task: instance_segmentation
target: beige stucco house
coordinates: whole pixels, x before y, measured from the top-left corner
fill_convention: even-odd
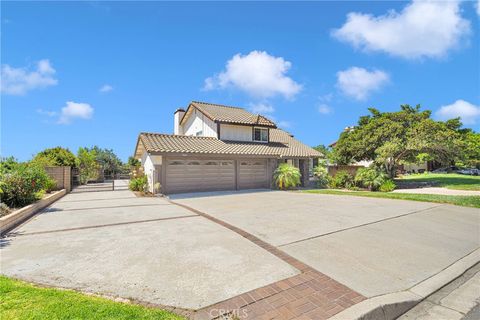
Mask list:
[[[150,191],[154,192],[154,187],[158,182],[161,190],[155,190],[164,194],[188,192],[266,188],[271,188],[273,172],[280,162],[288,162],[299,168],[302,175],[302,185],[307,183],[312,165],[322,154],[297,140],[289,133],[280,129],[265,116],[253,114],[242,108],[192,101],[186,109],[177,109],[174,114],[174,134],[150,133],[140,133],[135,150],[135,157],[140,160],[148,179]]]

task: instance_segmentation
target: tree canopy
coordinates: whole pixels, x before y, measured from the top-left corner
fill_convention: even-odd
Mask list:
[[[454,119],[444,122],[431,119],[431,110],[421,110],[420,104],[414,107],[408,105],[402,105],[400,111],[394,112],[381,112],[373,107],[369,109],[370,115],[360,117],[358,125],[342,133],[334,149],[336,161],[341,164],[348,164],[354,161],[373,160],[379,166],[383,167],[392,178],[399,164],[407,162],[413,163],[418,162],[422,159],[432,159],[442,163],[449,163],[455,160],[461,154],[463,144],[460,130],[461,124],[460,119]]]
[[[74,167],[76,164],[76,157],[68,148],[56,147],[54,148],[49,148],[42,151],[37,154],[32,161],[40,164],[46,166],[67,166]]]
[[[96,159],[103,169],[105,174],[109,175],[113,173],[121,171],[122,163],[118,156],[114,153],[112,149],[103,148],[97,147],[99,146],[95,146],[91,149],[96,155]]]

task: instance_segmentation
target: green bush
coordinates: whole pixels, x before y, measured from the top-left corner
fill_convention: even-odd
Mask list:
[[[323,166],[319,165],[313,169],[313,174],[317,179],[316,184],[317,182],[317,187],[322,188],[323,188],[327,187],[329,183],[331,178],[330,177],[328,174],[328,170]]]
[[[2,201],[5,204],[10,207],[21,207],[29,204],[39,199],[43,195],[40,191],[45,191],[55,183],[48,175],[42,167],[34,164],[19,164],[15,169],[8,173],[2,175],[1,179]]]
[[[133,191],[147,192],[148,190],[148,180],[146,175],[143,175],[136,178],[131,179],[129,183],[129,189]]]
[[[0,203],[0,217],[8,215],[11,211],[11,209],[4,203]]]
[[[301,174],[298,168],[286,163],[281,163],[274,172],[274,180],[275,186],[281,189],[288,189],[300,185]]]
[[[40,164],[44,166],[67,166],[74,167],[76,164],[76,158],[74,154],[68,149],[59,147],[52,148],[46,149],[40,152],[36,155],[32,161]]]
[[[332,188],[336,189],[340,189],[344,188],[349,189],[355,186],[354,181],[354,177],[349,172],[342,170],[337,172],[335,176],[330,180],[329,187]]]
[[[17,168],[19,164],[17,160],[13,157],[4,157],[0,158],[0,174],[5,174],[12,171],[16,168]]]
[[[380,187],[379,186],[379,191],[384,192],[389,192],[393,191],[396,187],[396,185],[393,180],[387,179],[389,180],[384,181]]]
[[[380,172],[373,168],[360,168],[357,172],[354,179],[357,186],[369,189],[371,191],[375,191],[385,182],[387,178],[384,173]]]

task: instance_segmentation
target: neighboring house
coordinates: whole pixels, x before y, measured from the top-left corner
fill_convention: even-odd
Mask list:
[[[276,127],[275,123],[261,115],[253,114],[241,108],[192,101],[186,110],[180,108],[174,112],[174,134],[148,133],[139,133],[134,157],[140,160],[148,178],[150,191],[154,192],[154,186],[159,183],[161,189],[156,191],[167,194],[187,192],[268,188],[272,186],[273,172],[280,162],[287,162],[299,168],[302,175],[302,185],[306,184],[309,178],[311,168],[322,154],[297,140],[290,134]]]

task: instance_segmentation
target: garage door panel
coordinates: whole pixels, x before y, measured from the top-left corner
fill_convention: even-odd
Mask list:
[[[268,187],[267,166],[267,161],[263,159],[243,160],[243,159],[239,161],[239,189],[258,188],[264,188]]]
[[[221,190],[231,190],[235,189],[235,169],[233,160],[215,160],[193,159],[184,159],[180,160],[174,159],[167,161],[166,183],[168,192],[173,193]]]

